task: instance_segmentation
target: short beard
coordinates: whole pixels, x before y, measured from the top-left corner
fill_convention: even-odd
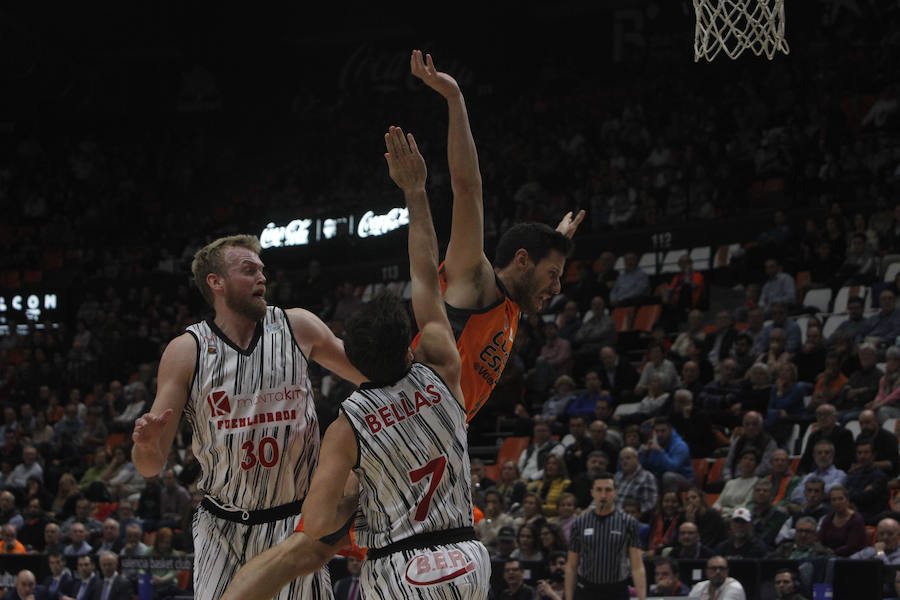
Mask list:
[[[535,266],[530,266],[522,274],[520,278],[512,283],[510,290],[510,295],[513,300],[520,308],[524,312],[530,313],[533,312],[532,304],[535,291]]]
[[[261,320],[265,315],[267,310],[267,306],[264,299],[262,304],[257,303],[252,300],[241,299],[237,300],[230,296],[226,295],[225,301],[228,308],[237,313],[254,322]]]

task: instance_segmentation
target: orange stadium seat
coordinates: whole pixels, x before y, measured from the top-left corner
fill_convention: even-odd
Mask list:
[[[712,483],[721,480],[725,461],[725,457],[720,457],[715,459],[715,460],[710,467],[708,472],[706,481]]]
[[[649,333],[658,320],[661,315],[662,311],[661,305],[655,304],[642,306],[637,312],[632,328],[634,330]]]
[[[530,441],[530,437],[507,437],[503,442],[498,452],[496,464],[502,466],[503,463],[510,460],[517,462],[521,454],[527,447]]]
[[[500,464],[495,464],[493,465],[485,465],[484,470],[485,476],[494,481],[498,481],[500,473]]]
[[[111,455],[114,449],[118,446],[125,442],[126,438],[126,433],[113,433],[108,436],[106,442],[106,446],[107,452]]]
[[[635,307],[619,307],[614,309],[611,316],[615,324],[616,330],[618,332],[628,331],[635,312]]]
[[[710,463],[707,458],[696,458],[692,460],[692,465],[695,477],[695,481],[698,488],[702,490],[702,489],[705,484],[706,478]]]

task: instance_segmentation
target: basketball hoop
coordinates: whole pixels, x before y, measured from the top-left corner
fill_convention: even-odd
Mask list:
[[[721,51],[732,59],[736,59],[744,50],[749,49],[758,56],[764,54],[770,61],[778,50],[788,54],[789,48],[784,35],[785,18],[784,13],[784,0],[693,0],[696,16],[695,43],[695,63],[702,57],[711,62]]]

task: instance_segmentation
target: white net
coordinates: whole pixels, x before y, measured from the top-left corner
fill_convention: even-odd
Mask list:
[[[784,0],[693,0],[696,16],[695,43],[695,63],[702,57],[711,62],[720,52],[735,60],[743,51],[748,49],[771,60],[778,50],[789,54],[789,48],[784,36],[785,19],[784,14]]]

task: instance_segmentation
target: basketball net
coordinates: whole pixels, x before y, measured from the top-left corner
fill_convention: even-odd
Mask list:
[[[764,54],[770,61],[778,50],[788,54],[790,49],[784,36],[785,19],[784,14],[784,0],[693,0],[696,16],[695,43],[695,63],[702,57],[711,62],[721,51],[734,60],[746,49],[753,51],[757,56]]]

